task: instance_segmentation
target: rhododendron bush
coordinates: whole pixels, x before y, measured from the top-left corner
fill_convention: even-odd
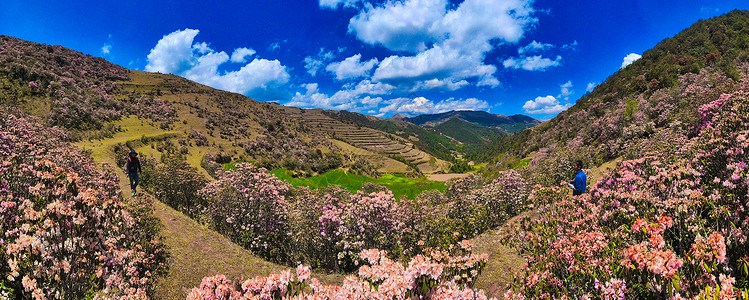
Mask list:
[[[286,196],[289,190],[289,185],[251,164],[241,163],[236,165],[236,170],[226,172],[216,181],[207,185],[199,192],[207,201],[206,211],[217,231],[230,237],[233,241],[263,257],[275,262],[286,262],[289,244],[287,235],[288,229],[287,214],[288,206]]]
[[[694,139],[685,140],[680,151],[657,152],[638,159],[620,162],[616,169],[595,184],[590,193],[577,197],[563,196],[562,200],[542,208],[540,220],[525,220],[517,234],[511,234],[506,240],[529,252],[526,269],[519,274],[509,297],[548,298],[662,299],[669,298],[731,299],[748,298],[749,278],[749,218],[748,203],[749,172],[746,165],[749,159],[749,90],[745,81],[735,93],[720,95],[717,100],[699,107]]]
[[[105,171],[98,170],[89,159],[77,149],[60,141],[62,131],[55,129],[47,129],[35,122],[0,111],[0,209],[0,276],[0,299],[79,299],[95,296],[115,298],[146,299],[152,292],[155,277],[164,270],[165,253],[158,239],[156,221],[150,217],[150,202],[146,199],[127,203],[121,198],[114,170],[111,166],[105,166]]]
[[[367,185],[363,190],[353,193],[337,187],[312,191],[307,188],[295,188],[250,163],[238,163],[235,169],[217,172],[218,180],[205,186],[198,194],[204,198],[190,202],[193,206],[202,207],[203,215],[213,228],[267,260],[288,265],[304,263],[316,268],[340,271],[355,271],[358,267],[359,253],[363,250],[373,248],[383,249],[393,254],[396,259],[412,257],[423,253],[424,249],[431,247],[446,247],[466,237],[472,237],[500,224],[530,206],[528,186],[516,171],[503,172],[499,179],[484,185],[481,177],[473,177],[453,182],[447,197],[436,191],[419,196],[416,200],[396,199],[390,191],[381,186]],[[174,186],[178,187],[181,176],[176,176]]]
[[[311,278],[309,268],[301,265],[294,270],[285,270],[278,274],[271,274],[266,277],[261,276],[233,283],[223,275],[218,275],[204,278],[199,287],[194,288],[186,298],[190,300],[215,299],[467,299],[486,299],[484,292],[473,287],[475,281],[487,259],[487,254],[478,255],[471,254],[470,243],[463,241],[459,249],[454,246],[451,252],[428,248],[424,255],[417,255],[405,265],[388,257],[387,252],[376,249],[363,250],[357,254],[357,262],[361,265],[357,273],[347,276],[341,286],[323,285],[315,278]]]
[[[0,59],[3,63],[0,69],[0,82],[3,82],[3,89],[0,89],[0,104],[23,107],[37,98],[48,103],[49,115],[44,117],[53,125],[61,126],[68,130],[92,130],[108,131],[113,129],[103,126],[107,122],[112,121],[131,114],[161,122],[171,123],[177,115],[170,102],[135,93],[122,96],[122,91],[115,81],[126,81],[129,76],[127,69],[110,63],[101,58],[96,58],[59,46],[46,45],[29,42],[2,35],[0,39]]]

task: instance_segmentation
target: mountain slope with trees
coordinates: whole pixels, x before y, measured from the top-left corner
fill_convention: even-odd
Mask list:
[[[580,98],[577,103],[554,118],[540,125],[513,135],[500,137],[492,141],[488,146],[468,156],[479,161],[531,158],[536,162],[554,156],[563,156],[567,159],[581,159],[588,165],[596,166],[621,157],[628,158],[637,158],[639,149],[656,147],[653,142],[657,143],[660,132],[671,130],[688,130],[699,118],[697,107],[715,100],[722,94],[733,91],[744,72],[744,64],[749,61],[749,24],[747,11],[734,11],[728,14],[708,20],[700,21],[671,38],[662,41],[652,49],[644,52],[641,59],[615,73],[591,92]]]

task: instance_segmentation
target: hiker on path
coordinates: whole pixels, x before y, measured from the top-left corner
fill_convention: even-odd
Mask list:
[[[127,163],[126,167],[126,171],[129,177],[130,181],[130,185],[132,192],[132,196],[135,196],[137,192],[136,189],[139,182],[139,174],[142,170],[141,169],[141,165],[139,159],[137,158],[137,154],[135,150],[131,150],[129,154]]]
[[[582,170],[583,164],[581,160],[576,160],[573,165],[573,169],[575,170],[576,174],[573,181],[567,182],[562,182],[563,185],[568,185],[573,191],[573,196],[581,195],[586,192],[587,180],[587,176]]]

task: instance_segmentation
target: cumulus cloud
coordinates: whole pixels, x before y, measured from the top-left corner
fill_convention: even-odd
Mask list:
[[[308,56],[304,58],[303,63],[304,61],[304,66],[308,73],[313,76],[316,76],[318,70],[326,64],[331,61],[335,58],[335,54],[331,51],[328,51],[322,47],[319,52],[316,56]]]
[[[392,51],[410,53],[406,55],[399,54],[382,59],[375,71],[371,79],[397,85],[407,86],[411,89],[421,87],[428,89],[434,86],[428,83],[441,82],[460,83],[464,81],[478,85],[495,87],[500,85],[494,74],[496,66],[484,64],[485,55],[499,44],[508,43],[516,43],[523,35],[527,27],[531,26],[538,21],[532,15],[534,11],[529,0],[466,0],[458,5],[453,5],[447,0],[404,0],[402,1],[389,1],[379,4],[364,4],[349,23],[349,32],[353,34],[360,40],[368,44],[381,46]],[[334,8],[347,5],[354,6],[358,1],[332,1],[320,0],[320,6]],[[445,86],[456,87],[455,85],[440,85],[440,88]]]
[[[529,57],[522,57],[518,58],[514,57],[511,57],[502,62],[505,68],[522,69],[530,71],[544,71],[550,67],[559,66],[561,63],[562,57],[558,56],[553,60],[549,58],[545,58],[540,55]]]
[[[279,88],[287,83],[290,77],[286,67],[277,60],[270,60],[255,58],[238,70],[221,72],[218,70],[219,66],[230,61],[237,62],[243,62],[254,50],[246,48],[235,49],[231,58],[225,51],[217,52],[209,47],[207,43],[194,43],[194,39],[200,31],[192,29],[177,30],[164,36],[150,52],[147,58],[149,63],[145,66],[146,71],[176,74],[206,85],[225,90],[244,94],[253,97],[274,97],[282,93]],[[274,99],[260,99],[264,100],[276,100]]]
[[[623,68],[631,64],[635,61],[641,58],[642,56],[638,54],[634,53],[631,53],[624,57],[621,67],[622,68]]]
[[[459,89],[469,84],[467,80],[461,80],[456,82],[449,79],[445,80],[435,79],[431,79],[429,80],[417,82],[415,86],[410,90],[413,92],[421,90],[435,90],[454,91]]]
[[[231,61],[235,63],[242,63],[246,62],[246,57],[254,55],[256,52],[255,50],[248,48],[239,48],[235,49],[231,56]]]
[[[447,0],[408,0],[388,2],[379,7],[370,7],[351,19],[349,25],[349,31],[355,34],[359,40],[371,44],[379,44],[390,50],[416,52],[425,50],[428,44],[438,41],[441,37],[442,30],[438,25],[445,16],[447,7]]]
[[[531,114],[556,114],[565,110],[570,107],[570,104],[561,105],[558,100],[553,96],[549,95],[544,97],[537,97],[536,99],[527,101],[523,106],[524,112]]]
[[[595,82],[591,82],[589,83],[588,83],[586,88],[586,92],[592,92],[597,85]]]
[[[147,57],[148,63],[144,69],[150,72],[175,73],[189,69],[196,59],[194,55],[193,40],[199,31],[192,29],[185,29],[176,31],[164,36],[158,42],[156,46],[152,49]]]
[[[401,113],[411,115],[440,113],[455,110],[481,110],[490,108],[489,104],[485,101],[474,98],[456,100],[452,99],[443,100],[436,103],[423,97],[418,97],[414,98],[400,98],[392,99],[387,101],[389,104],[379,109],[380,115],[395,114]]]
[[[554,45],[546,43],[540,43],[534,40],[532,42],[525,46],[518,49],[518,53],[522,55],[522,54],[532,52],[542,52],[550,49],[554,47]]]
[[[329,64],[326,68],[327,71],[335,74],[337,80],[343,80],[356,78],[364,76],[379,62],[376,57],[365,62],[361,62],[361,54],[357,54],[347,58],[342,61]]]
[[[381,104],[383,100],[380,96],[390,93],[396,87],[383,83],[375,83],[368,80],[363,80],[356,84],[345,84],[343,89],[338,91],[332,95],[319,91],[317,83],[305,84],[305,93],[297,92],[291,100],[284,105],[308,108],[319,108],[340,110],[359,111],[369,110],[377,107]]]

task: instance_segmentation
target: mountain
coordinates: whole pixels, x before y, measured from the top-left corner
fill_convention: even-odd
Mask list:
[[[700,106],[719,99],[721,95],[733,93],[743,88],[749,68],[749,12],[736,10],[725,15],[698,22],[671,38],[666,39],[644,53],[640,59],[613,74],[591,92],[580,98],[575,105],[547,122],[512,135],[499,137],[471,156],[474,160],[495,162],[498,169],[516,167],[529,164],[526,172],[535,176],[540,183],[555,184],[569,175],[570,161],[581,158],[586,166],[594,167],[613,161],[638,158],[649,151],[662,152],[678,152],[680,144],[694,134],[697,122],[703,117],[699,110]]]
[[[424,131],[412,134],[411,130],[393,129],[387,125],[364,128],[351,122],[348,117],[331,118],[330,115],[351,116],[355,114],[345,112],[335,113],[281,106],[277,104],[259,102],[242,95],[218,90],[172,75],[128,70],[98,58],[62,47],[34,43],[6,36],[0,36],[0,102],[5,109],[15,109],[40,117],[49,125],[62,127],[69,131],[69,138],[84,147],[93,147],[93,140],[102,143],[124,143],[152,157],[177,156],[185,159],[200,170],[206,157],[220,156],[222,161],[253,161],[269,169],[286,168],[298,176],[308,176],[339,168],[375,177],[379,173],[401,173],[408,174],[431,173],[449,169],[452,141]],[[391,124],[386,120],[366,116],[367,122],[373,124]],[[431,138],[442,138],[442,142],[433,142]]]
[[[504,131],[497,128],[484,126],[474,123],[466,121],[460,118],[450,118],[450,119],[439,124],[433,127],[434,130],[459,142],[464,145],[479,146],[483,145],[504,134]]]
[[[452,119],[458,119],[485,127],[492,128],[496,128],[506,133],[512,133],[520,131],[524,129],[532,127],[542,122],[525,115],[520,115],[506,116],[493,114],[483,111],[476,111],[461,110],[435,114],[426,114],[403,119],[407,121],[422,126],[428,126],[435,127]]]

